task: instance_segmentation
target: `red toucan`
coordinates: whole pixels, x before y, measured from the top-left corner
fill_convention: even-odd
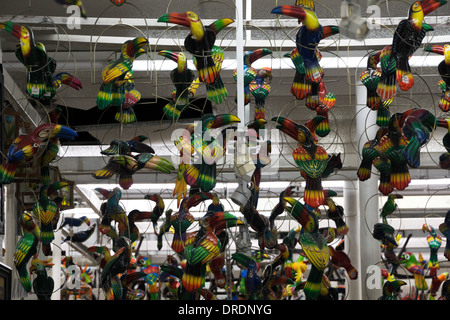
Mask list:
[[[58,138],[73,140],[77,137],[77,133],[73,130],[62,125],[52,124],[42,124],[35,129],[30,135],[20,135],[16,138],[8,149],[7,158],[0,167],[0,184],[10,184],[13,180],[18,166],[23,163],[28,163],[32,161],[38,153],[41,146],[49,141],[49,139]]]

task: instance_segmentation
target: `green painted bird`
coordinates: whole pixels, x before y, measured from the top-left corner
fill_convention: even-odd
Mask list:
[[[244,80],[243,87],[244,85],[244,105],[250,104],[251,99],[250,84],[255,80],[258,75],[258,72],[252,65],[254,62],[263,57],[272,53],[272,51],[263,47],[262,49],[257,49],[253,51],[248,51],[244,52],[244,68],[243,72]],[[237,69],[235,69],[233,73],[233,77],[236,82],[237,80]]]
[[[314,133],[316,128],[311,130],[311,124],[304,125],[298,124],[291,120],[283,117],[275,117],[271,120],[278,123],[277,128],[297,141],[298,143],[292,154],[296,165],[299,167],[301,175],[305,178],[306,182],[304,193],[304,200],[306,204],[314,208],[319,207],[323,203],[324,197],[322,182],[322,175],[327,167],[329,159],[327,152],[322,146],[317,145],[317,140]],[[325,118],[317,115],[310,123],[317,125]]]
[[[178,139],[182,143],[187,145],[195,150],[196,154],[201,159],[194,160],[184,172],[184,179],[189,186],[198,188],[203,192],[209,192],[216,186],[216,171],[217,163],[222,159],[225,154],[228,139],[227,130],[223,129],[219,137],[216,130],[227,125],[241,122],[237,116],[230,114],[219,114],[221,115],[206,114],[201,118],[201,122],[188,127],[190,136],[184,135]]]
[[[208,211],[202,218],[200,222],[200,229],[196,232],[191,233],[187,238],[185,243],[185,247],[183,254],[186,260],[186,266],[182,278],[182,284],[186,291],[193,293],[200,289],[204,285],[205,281],[206,264],[219,255],[222,244],[217,235],[218,232],[227,228],[239,226],[245,224],[233,215],[227,212],[216,212]]]
[[[422,231],[425,233],[428,233],[427,239],[427,243],[429,247],[430,251],[430,255],[427,267],[429,269],[429,273],[432,278],[437,278],[437,271],[439,268],[438,251],[442,244],[442,238],[437,234],[435,229],[429,224],[425,223],[422,227]]]
[[[53,225],[55,217],[59,212],[59,208],[55,202],[50,199],[49,194],[61,189],[69,185],[67,182],[56,182],[51,185],[43,185],[41,188],[39,197],[37,202],[33,203],[32,212],[36,220],[39,221],[40,229],[40,240],[42,245],[42,249],[43,253],[47,256],[51,254],[51,249],[50,245],[54,239],[54,232]]]
[[[116,187],[111,190],[107,190],[103,188],[96,188],[95,190],[101,194],[106,201],[107,202],[102,203],[101,209],[102,215],[102,222],[100,226],[100,230],[107,230],[110,225],[111,221],[116,221],[119,225],[119,236],[124,234],[120,234],[120,230],[121,231],[129,230],[129,223],[127,214],[125,209],[120,203],[122,196],[122,192],[120,188]]]
[[[264,67],[257,70],[255,79],[250,83],[249,88],[250,92],[255,100],[255,113],[254,118],[255,120],[260,119],[265,119],[265,103],[267,98],[271,91],[271,87],[270,83],[273,77],[272,68],[268,67]]]
[[[157,54],[168,58],[176,63],[177,67],[171,71],[170,76],[171,80],[175,87],[174,91],[172,94],[173,97],[163,108],[164,113],[167,118],[173,120],[178,120],[182,112],[189,107],[189,102],[192,95],[191,86],[195,78],[195,74],[187,65],[187,58],[183,52],[176,52],[168,50],[162,50]]]
[[[387,280],[383,285],[382,296],[377,299],[380,300],[398,300],[399,298],[399,294],[402,286],[406,285],[407,283],[401,280],[395,279],[391,279],[393,280]]]
[[[393,245],[394,247],[398,247],[398,244],[396,239],[394,235],[395,231],[393,227],[388,224],[384,223],[376,223],[374,225],[372,234],[374,238],[380,241],[382,245],[388,246],[389,245]]]
[[[109,158],[107,164],[102,168],[94,172],[92,175],[95,179],[109,179],[116,174],[119,180],[119,184],[124,190],[128,190],[134,183],[133,176],[136,172],[145,168],[165,173],[169,173],[175,169],[172,163],[168,160],[151,153],[142,153],[135,155],[114,155]]]
[[[221,103],[227,97],[227,91],[220,76],[221,63],[223,59],[223,50],[215,44],[217,34],[227,26],[235,21],[231,19],[219,19],[208,26],[204,26],[202,21],[198,15],[191,11],[181,13],[175,12],[165,14],[158,19],[158,22],[163,22],[172,23],[186,27],[190,29],[190,33],[185,37],[184,46],[188,52],[192,54],[195,66],[198,72],[199,80],[206,85],[207,95],[208,99],[216,103]]]
[[[19,218],[19,222],[23,230],[23,234],[19,240],[16,245],[14,256],[14,264],[19,276],[19,280],[25,291],[29,293],[32,289],[32,285],[31,281],[30,276],[27,269],[27,265],[31,258],[37,254],[37,247],[39,243],[40,239],[40,231],[39,227],[33,219],[32,215],[27,212],[23,212]]]
[[[120,108],[126,99],[125,88],[127,80],[131,79],[133,75],[132,69],[134,60],[141,54],[142,54],[146,51],[142,48],[148,44],[148,40],[143,37],[137,37],[132,40],[126,41],[122,46],[121,53],[119,57],[107,65],[102,71],[102,82],[97,97],[97,106],[101,111],[112,105]]]
[[[31,264],[30,270],[30,274],[36,273],[36,277],[33,281],[33,289],[39,300],[51,300],[51,296],[54,291],[54,281],[52,277],[48,276],[46,268],[50,268],[55,264],[51,263],[52,259],[43,261],[36,258],[38,257],[33,257]]]
[[[381,210],[380,215],[382,219],[383,223],[387,224],[387,217],[389,216],[397,210],[398,206],[395,202],[395,199],[402,199],[403,197],[402,195],[396,194],[389,194],[389,195]]]
[[[429,111],[425,109],[411,109],[403,112],[401,121],[402,125],[402,131],[408,142],[402,153],[408,164],[412,168],[418,168],[420,165],[420,149],[428,143],[435,128],[437,123],[436,117]]]
[[[382,74],[377,91],[382,100],[388,100],[395,95],[395,88],[397,83],[402,90],[407,91],[412,88],[414,84],[414,80],[409,62],[409,59],[420,46],[425,36],[427,31],[434,30],[424,22],[424,18],[429,14],[437,9],[447,3],[447,1],[437,0],[423,0],[414,2],[409,9],[408,18],[401,21],[398,25],[394,33],[391,49],[390,57],[382,70]]]
[[[324,271],[328,265],[330,260],[330,253],[326,239],[319,231],[319,219],[320,211],[303,204],[295,199],[287,197],[285,199],[287,202],[285,210],[302,225],[299,241],[302,247],[303,252],[311,263],[311,268],[307,280],[303,289],[307,300],[314,300],[318,298],[320,293]]]
[[[404,265],[409,272],[414,276],[416,290],[424,292],[428,289],[428,285],[425,278],[425,269],[422,262],[419,261],[413,253],[409,252],[404,252],[400,258],[400,263]]]
[[[35,42],[33,30],[29,26],[22,25],[9,21],[0,22],[0,29],[10,32],[13,36],[20,40],[15,52],[17,59],[27,68],[27,82],[26,91],[32,98],[39,99],[43,98],[47,87],[45,77],[44,78],[45,69],[49,61],[45,48],[42,43]]]
[[[130,262],[131,262],[132,252],[127,240],[123,237],[119,237],[116,244],[117,248],[112,256],[106,247],[100,247],[94,246],[87,249],[91,252],[97,252],[104,255],[104,259],[101,266],[102,270],[101,275],[101,285],[105,292],[107,300],[115,300],[123,294],[120,289],[120,293],[113,288],[118,284],[121,290],[121,284],[118,275],[126,272],[129,268]]]
[[[366,106],[372,110],[377,112],[376,124],[380,127],[384,127],[387,126],[390,116],[390,111],[389,107],[393,100],[392,98],[383,101],[377,92],[377,88],[381,77],[382,72],[378,65],[381,59],[383,65],[389,57],[390,51],[390,45],[381,50],[373,52],[368,56],[367,67],[360,75],[360,79],[362,83],[366,88],[367,93]]]

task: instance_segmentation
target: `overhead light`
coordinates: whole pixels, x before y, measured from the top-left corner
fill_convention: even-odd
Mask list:
[[[367,20],[361,17],[361,9],[360,5],[351,1],[347,1],[345,0],[341,2],[341,22],[339,28],[339,32],[344,35],[352,39],[358,40],[362,40],[366,38],[369,32],[369,28],[367,24]]]

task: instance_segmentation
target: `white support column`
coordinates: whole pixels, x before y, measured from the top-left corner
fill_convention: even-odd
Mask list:
[[[237,102],[237,115],[241,120],[238,126],[241,128],[246,125],[245,124],[246,119],[245,118],[246,115],[244,101],[244,77],[243,73],[244,69],[244,44],[243,21],[243,0],[236,0],[236,17],[235,21],[236,25],[236,54],[237,76],[236,82]]]
[[[378,175],[372,174],[370,179],[363,181],[359,181],[359,217],[360,251],[359,251],[361,263],[359,274],[361,278],[362,300],[375,300],[381,296],[381,288],[368,288],[366,284],[369,269],[380,261],[380,251],[379,242],[374,239],[372,235],[372,231],[374,224],[378,222],[379,211],[378,182]],[[361,151],[364,144],[368,140],[374,138],[378,129],[376,122],[376,113],[370,110],[366,105],[366,99],[367,95],[365,87],[359,83],[356,87],[356,98],[357,102],[356,109],[356,136],[359,154],[361,155]]]
[[[61,229],[54,232],[54,238],[53,242],[58,245],[52,245],[52,261],[53,265],[51,273],[51,277],[53,278],[54,284],[54,291],[51,297],[51,300],[61,300],[61,292],[59,289],[61,285],[61,249],[60,244],[62,240],[62,231]]]
[[[358,194],[358,181],[345,180],[344,183],[343,195],[344,201],[343,205],[346,223],[349,228],[349,232],[345,239],[345,251],[349,257],[353,265],[358,271],[359,275],[357,279],[353,280],[347,280],[346,285],[347,290],[346,295],[346,300],[361,300],[361,289],[362,285],[361,278],[360,240],[360,220]]]
[[[16,204],[15,194],[16,190],[16,185],[13,183],[5,186],[6,191],[5,194],[5,236],[4,240],[5,246],[5,252],[4,263],[12,269],[12,289],[14,289],[19,281],[16,270],[14,264],[14,257],[15,249],[17,241],[17,232],[18,218],[16,214],[17,209]],[[12,299],[19,298],[12,295],[11,297]]]

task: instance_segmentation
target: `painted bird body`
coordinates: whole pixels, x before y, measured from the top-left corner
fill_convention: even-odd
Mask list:
[[[244,88],[244,105],[250,104],[251,97],[250,84],[255,80],[258,75],[258,72],[252,65],[254,62],[263,57],[272,53],[272,51],[268,49],[263,48],[261,49],[257,49],[253,51],[248,51],[244,52],[244,67],[243,74],[244,80],[243,84]],[[237,82],[237,69],[235,69],[233,73],[233,77]]]
[[[276,247],[277,243],[277,234],[275,224],[271,225],[269,219],[263,215],[259,213],[253,205],[253,203],[250,198],[245,205],[241,207],[241,211],[250,227],[256,232],[256,236],[258,241],[259,249],[263,250],[267,248],[271,249]]]
[[[223,139],[218,139],[214,129],[218,129],[230,124],[240,122],[239,118],[231,114],[223,114],[219,115],[207,114],[201,118],[201,123],[196,125],[201,125],[201,131],[191,127],[191,135],[187,137],[184,135],[178,140],[185,144],[190,156],[191,148],[195,149],[196,155],[202,158],[196,163],[190,164],[188,168],[183,172],[186,183],[192,187],[198,187],[203,192],[209,192],[215,187],[216,181],[216,169],[218,161],[224,156],[226,149],[226,145],[228,141],[227,130],[222,130],[222,135]]]
[[[439,102],[438,106],[442,111],[447,112],[450,110],[450,44],[446,44],[442,46],[434,45],[425,47],[424,50],[428,52],[432,52],[444,56],[444,60],[439,63],[438,68],[438,72],[442,79],[438,84],[442,91],[442,96]]]
[[[420,149],[428,143],[436,125],[436,119],[432,112],[425,109],[411,109],[404,112],[402,118],[402,131],[408,142],[403,152],[403,154],[409,166],[413,168],[418,168],[420,165]]]
[[[17,271],[19,276],[19,280],[26,292],[31,292],[32,286],[30,276],[27,269],[27,265],[30,260],[37,252],[37,247],[39,243],[40,239],[40,231],[39,227],[33,219],[30,213],[25,212],[19,217],[19,222],[23,230],[23,234],[19,240],[16,245],[14,256],[14,265]]]
[[[57,182],[50,185],[43,185],[41,188],[39,197],[37,202],[33,203],[32,211],[34,216],[40,223],[40,240],[42,245],[42,249],[43,253],[47,256],[51,254],[51,250],[50,245],[54,239],[54,229],[53,229],[55,218],[59,213],[59,207],[54,201],[50,199],[49,190],[56,191],[60,189],[69,185],[67,182]]]
[[[311,269],[304,287],[303,289],[307,299],[317,299],[320,293],[323,274],[330,260],[330,251],[326,239],[319,231],[319,222],[318,218],[320,213],[316,210],[290,197],[286,197],[286,211],[302,225],[299,241],[306,256],[311,263]]]
[[[437,278],[437,271],[439,268],[438,251],[442,244],[442,238],[438,235],[437,235],[436,231],[432,226],[425,223],[422,227],[422,231],[428,233],[426,240],[430,251],[430,255],[427,266],[429,270],[431,278]]]
[[[242,265],[245,271],[243,282],[244,280],[245,294],[249,300],[260,300],[262,293],[262,282],[263,282],[261,278],[258,274],[259,266],[257,262],[251,257],[250,257],[238,252],[232,254],[233,261],[234,260],[241,265]]]
[[[428,285],[425,279],[424,272],[425,274],[425,269],[423,265],[416,257],[413,253],[409,252],[405,252],[400,258],[400,263],[404,264],[405,268],[414,276],[415,284],[416,289],[420,291],[425,291],[428,289]]]
[[[94,172],[92,175],[95,179],[109,179],[116,174],[119,180],[119,184],[124,190],[128,190],[134,183],[133,176],[136,172],[144,168],[159,171],[165,173],[169,173],[175,169],[173,165],[170,161],[151,153],[142,153],[135,155],[114,155],[109,158],[107,164],[102,168]]]
[[[168,50],[162,50],[157,54],[168,58],[177,63],[177,67],[171,71],[170,76],[171,80],[175,87],[173,99],[166,104],[163,109],[165,116],[169,119],[178,120],[181,114],[189,105],[190,98],[192,94],[190,90],[189,90],[195,78],[195,75],[193,71],[187,67],[187,59],[184,53],[180,52],[175,52]]]
[[[50,300],[54,290],[54,282],[53,278],[48,275],[46,268],[55,265],[51,261],[52,259],[45,261],[38,260],[37,258],[33,258],[31,264],[30,273],[36,272],[36,277],[33,281],[33,289],[39,300]]]
[[[76,227],[80,227],[83,224],[87,224],[85,225],[90,226],[90,220],[87,216],[83,216],[79,218],[71,217],[65,217],[59,228],[60,229],[66,226],[67,226],[70,228]]]
[[[380,215],[382,219],[383,223],[387,224],[387,217],[389,216],[397,210],[398,206],[396,202],[395,203],[395,199],[401,199],[404,197],[403,196],[396,194],[389,194],[389,195],[381,210]]]
[[[148,44],[148,40],[143,37],[137,37],[132,40],[127,40],[122,46],[121,52],[119,57],[108,64],[102,71],[102,83],[96,98],[97,106],[101,111],[112,105],[121,108],[126,100],[126,85],[128,80],[132,79],[133,75],[132,69],[134,61],[137,57],[146,51],[142,48]],[[124,108],[121,112],[127,112]]]
[[[73,243],[82,243],[89,239],[91,237],[95,230],[96,226],[96,224],[92,224],[88,229],[83,231],[79,231],[71,235],[66,236],[62,243],[69,241]]]
[[[107,300],[115,300],[119,296],[114,289],[114,283],[117,281],[120,285],[120,290],[122,287],[118,278],[118,275],[126,272],[130,265],[132,252],[130,247],[126,239],[120,236],[117,240],[117,248],[112,256],[106,247],[90,247],[89,251],[93,252],[97,252],[103,254],[105,258],[104,263],[102,267],[101,280],[101,284],[105,292]]]
[[[12,143],[7,152],[7,158],[0,167],[0,184],[10,184],[14,179],[16,170],[20,164],[31,162],[38,154],[42,146],[50,140],[48,139],[61,138],[72,140],[77,136],[77,133],[73,130],[65,126],[53,124],[43,124],[34,129],[32,133],[28,135],[19,135]]]
[[[296,35],[296,45],[299,55],[302,57],[304,65],[306,79],[311,82],[320,83],[324,74],[322,67],[320,66],[316,51],[317,47],[321,40],[339,32],[339,28],[336,26],[327,26],[325,27],[320,24],[315,12],[315,8],[312,1],[304,1],[298,0],[296,6],[290,6],[284,5],[275,7],[271,12],[271,13],[291,16],[299,19],[302,24]]]
[[[255,100],[255,119],[265,119],[265,103],[267,98],[270,93],[271,89],[270,83],[273,77],[272,70],[270,67],[264,67],[257,70],[256,77],[249,85],[250,94],[251,93]]]
[[[210,211],[201,219],[200,229],[196,232],[191,234],[186,240],[183,254],[186,260],[186,267],[182,279],[182,286],[189,292],[194,292],[200,289],[203,285],[206,264],[216,257],[220,254],[220,250],[223,245],[216,234],[222,230],[244,224],[233,215],[227,212],[214,212]]]
[[[315,136],[311,130],[307,126],[296,123],[289,119],[281,117],[275,117],[271,120],[278,123],[277,128],[298,142],[297,148],[292,153],[294,160],[306,182],[304,194],[305,203],[313,208],[317,208],[324,201],[324,196],[321,178],[323,173],[327,167],[329,158],[325,149],[321,146],[317,145]],[[323,117],[315,117],[318,118],[323,120]]]
[[[398,84],[403,91],[407,91],[412,88],[414,84],[414,80],[409,62],[409,59],[415,52],[421,44],[427,32],[433,29],[423,21],[424,17],[446,3],[448,1],[434,0],[424,0],[414,2],[411,6],[408,13],[408,18],[401,21],[398,25],[394,34],[391,49],[390,57],[382,71],[382,75],[378,87],[377,92],[383,100],[388,100],[395,95],[395,86]]]
[[[210,100],[217,103],[221,103],[228,94],[219,73],[221,64],[218,65],[214,59],[223,55],[223,51],[215,44],[217,34],[227,26],[235,21],[231,19],[221,19],[217,20],[208,26],[204,26],[198,15],[191,11],[181,13],[169,13],[162,16],[157,21],[177,24],[189,28],[191,32],[185,37],[184,48],[193,55],[194,63],[196,67],[200,81],[206,85],[207,95]]]
[[[4,30],[10,33],[19,40],[15,53],[17,58],[27,69],[27,82],[26,91],[32,98],[39,99],[43,98],[47,88],[45,76],[45,69],[49,63],[49,59],[42,43],[36,42],[35,41],[33,30],[27,26],[18,24],[10,21],[0,22],[0,29]]]

